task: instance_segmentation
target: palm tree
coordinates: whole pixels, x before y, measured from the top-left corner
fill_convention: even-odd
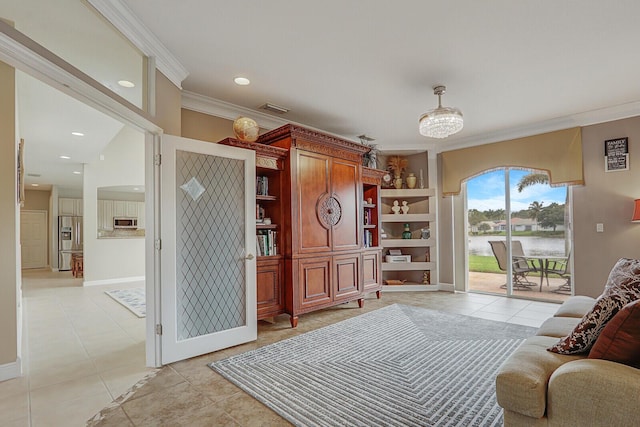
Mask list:
[[[549,175],[546,173],[537,173],[533,172],[523,176],[520,180],[517,185],[518,192],[522,192],[526,187],[531,186],[537,184],[549,184]],[[565,229],[565,253],[569,253],[570,249],[571,234],[571,227]],[[568,190],[568,185],[566,188],[566,192],[564,208],[565,212],[564,213],[565,224],[569,224],[568,199]]]
[[[529,205],[528,212],[530,218],[534,220],[537,225],[539,216],[543,208],[543,202],[534,201]]]
[[[522,192],[526,187],[531,186],[537,184],[549,184],[549,178],[548,174],[544,173],[531,173],[523,176],[519,181],[517,186],[518,192]]]

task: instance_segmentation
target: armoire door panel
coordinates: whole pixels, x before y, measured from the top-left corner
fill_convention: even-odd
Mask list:
[[[361,206],[359,184],[359,168],[357,164],[352,162],[337,159],[333,159],[331,171],[331,188],[332,192],[340,202],[342,211],[340,220],[333,228],[333,250],[348,250],[360,248],[360,215],[359,206]]]
[[[318,202],[329,194],[329,173],[330,157],[318,154],[299,150],[297,158],[297,187],[299,203],[297,207],[298,211],[299,233],[293,238],[297,238],[300,253],[310,252],[327,251],[331,249],[330,236],[330,229],[323,226],[318,217]]]
[[[300,290],[301,290],[299,303],[301,308],[326,303],[331,300],[331,257],[317,257],[319,258],[302,259],[298,261],[299,281]]]
[[[366,290],[370,288],[378,288],[380,285],[380,272],[381,268],[380,261],[380,251],[374,252],[367,252],[363,254],[363,281],[364,289]]]
[[[281,312],[283,306],[282,277],[282,262],[278,260],[264,262],[258,260],[257,271],[257,300],[258,318],[265,317]]]
[[[336,300],[360,293],[360,254],[349,254],[351,255],[339,256],[335,256],[333,259],[333,269],[334,273],[333,282]]]

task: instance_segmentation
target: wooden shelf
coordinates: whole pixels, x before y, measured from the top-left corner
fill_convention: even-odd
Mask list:
[[[256,195],[256,200],[259,201],[274,201],[278,200],[277,196],[271,195]]]
[[[381,197],[396,198],[403,198],[418,197],[422,198],[427,197],[431,197],[435,196],[435,188],[426,188],[424,189],[381,189]]]
[[[278,228],[278,225],[276,224],[269,224],[269,225],[257,223],[256,225],[256,229],[259,230],[274,230]]]
[[[420,213],[416,214],[381,214],[382,222],[402,222],[400,223],[409,222],[434,222],[436,217],[435,214],[425,213]]]
[[[364,225],[364,228],[367,229],[374,229],[378,226],[374,225]]]
[[[396,263],[382,262],[382,271],[405,271],[426,270],[430,270],[435,269],[435,262],[416,262],[400,263]]]
[[[407,248],[412,247],[429,247],[434,246],[435,242],[432,238],[428,239],[381,239],[382,247],[387,248],[392,248],[396,247],[400,248],[405,247]]]
[[[374,204],[363,203],[363,207],[365,208],[372,209],[376,208],[376,205]]]

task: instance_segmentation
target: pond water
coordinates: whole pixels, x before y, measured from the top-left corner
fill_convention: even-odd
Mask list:
[[[552,238],[548,237],[526,236],[514,236],[512,240],[521,240],[525,255],[534,256],[565,256],[565,239],[561,237]],[[493,256],[489,240],[505,240],[505,236],[468,236],[469,240],[469,254],[474,255]]]

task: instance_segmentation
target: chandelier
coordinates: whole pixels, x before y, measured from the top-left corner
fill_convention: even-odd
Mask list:
[[[419,120],[419,133],[424,136],[434,138],[445,138],[458,132],[463,128],[463,117],[462,113],[459,109],[452,107],[442,107],[441,102],[441,97],[446,91],[446,86],[437,86],[433,88],[434,94],[438,96],[438,108],[427,112],[422,115]]]

